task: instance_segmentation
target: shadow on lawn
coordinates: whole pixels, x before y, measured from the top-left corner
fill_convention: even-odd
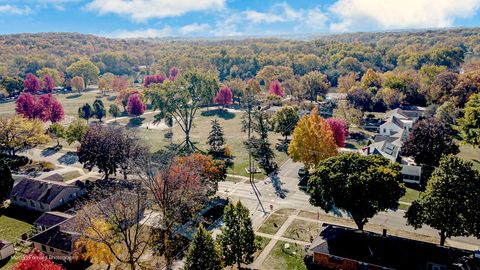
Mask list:
[[[66,153],[58,159],[58,162],[62,164],[69,165],[71,165],[77,162],[78,162],[78,157],[76,153],[74,152],[68,152]]]
[[[4,208],[0,209],[0,216],[4,216],[21,221],[32,224],[42,213],[42,212],[33,211],[24,209],[24,208],[11,204],[8,208]]]
[[[59,146],[54,146],[46,148],[41,151],[41,154],[43,157],[47,157],[52,155],[56,153],[62,148],[61,145]]]
[[[216,110],[203,111],[201,114],[202,116],[207,117],[215,116],[221,118],[225,120],[228,120],[232,119],[236,117],[235,113],[229,112],[227,110],[219,109],[214,109]]]
[[[73,94],[66,97],[66,99],[73,99],[81,97],[81,94],[75,93],[77,94]]]
[[[138,127],[142,125],[144,120],[146,119],[142,117],[137,117],[139,118],[131,118],[129,119],[129,123],[127,125],[128,128],[133,128]]]

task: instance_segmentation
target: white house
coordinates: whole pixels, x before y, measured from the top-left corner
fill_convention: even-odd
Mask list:
[[[14,255],[15,251],[14,252],[14,247],[13,243],[7,241],[1,240],[0,241],[0,261],[4,260]]]

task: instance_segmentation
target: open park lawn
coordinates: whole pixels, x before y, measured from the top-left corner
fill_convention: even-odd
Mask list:
[[[300,270],[307,269],[303,261],[305,254],[305,248],[303,245],[288,243],[282,241],[278,241],[262,265],[261,269],[279,269]],[[287,244],[287,247],[284,245]]]

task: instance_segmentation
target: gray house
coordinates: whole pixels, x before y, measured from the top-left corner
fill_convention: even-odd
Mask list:
[[[79,181],[69,184],[61,182],[56,182],[29,178],[25,178],[15,185],[10,195],[10,199],[13,204],[18,206],[32,210],[44,212],[50,211],[85,194],[86,190],[83,182]]]

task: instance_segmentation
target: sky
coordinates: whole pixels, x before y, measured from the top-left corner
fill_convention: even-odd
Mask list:
[[[0,34],[47,32],[76,32],[116,38],[193,37],[267,36],[343,33],[350,32],[456,27],[471,27],[480,26],[480,0],[293,0],[276,1],[270,0],[0,0]]]

